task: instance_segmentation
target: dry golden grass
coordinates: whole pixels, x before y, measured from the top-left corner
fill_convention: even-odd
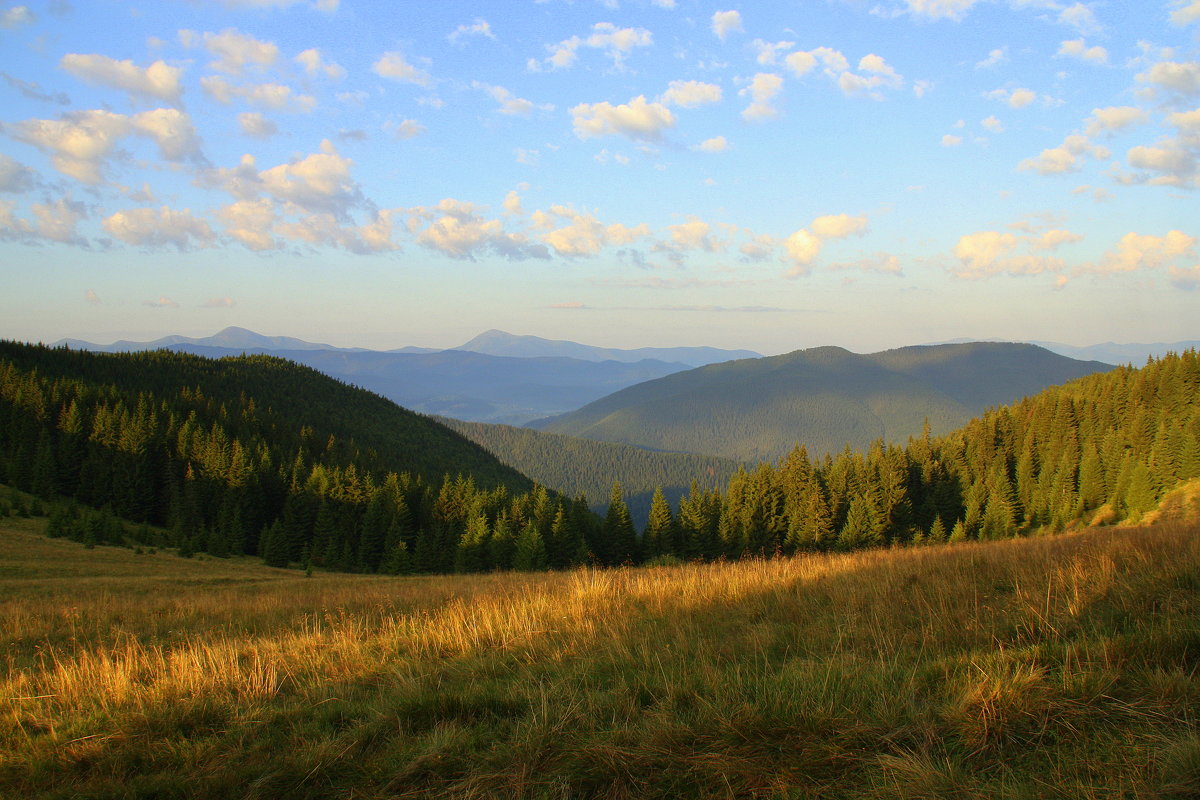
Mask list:
[[[38,537],[36,523],[0,523],[0,628],[6,631],[7,666],[0,678],[0,792],[48,796],[575,797],[771,796],[910,797],[1164,796],[1167,779],[1184,786],[1196,736],[1200,650],[1200,538],[1188,527],[1100,530],[1036,539],[723,564],[567,573],[414,578],[298,574],[237,561],[145,555]]]

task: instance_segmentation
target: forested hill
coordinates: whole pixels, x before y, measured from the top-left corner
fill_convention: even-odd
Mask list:
[[[903,348],[864,356],[834,347],[814,348],[768,358],[733,361],[681,372],[624,389],[565,415],[529,424],[546,431],[661,450],[710,454],[749,462],[777,460],[799,443],[815,454],[867,448],[872,441],[901,442],[920,432],[926,419],[935,434],[950,432],[992,406],[1014,402],[1048,387],[1112,367],[1103,363],[1075,361],[1032,345],[1009,343],[967,343]]]
[[[645,525],[655,489],[661,489],[667,501],[675,505],[694,484],[701,489],[714,489],[725,485],[740,465],[731,459],[687,453],[671,453],[652,451],[627,445],[579,438],[518,427],[439,418],[441,422],[482,446],[501,460],[543,485],[573,497],[584,495],[594,505],[606,502],[614,480],[621,483],[632,519],[640,527]]]
[[[290,460],[298,451],[342,465],[354,464],[359,470],[408,472],[434,482],[446,474],[472,476],[479,486],[504,485],[513,490],[524,491],[531,487],[529,479],[503,464],[481,448],[429,418],[407,410],[374,393],[350,386],[308,367],[272,356],[256,355],[211,359],[166,350],[117,354],[109,354],[0,342],[0,362],[7,362],[19,372],[35,371],[41,380],[65,383],[64,392],[81,392],[90,400],[119,401],[133,411],[143,394],[182,422],[194,411],[206,429],[213,422],[223,425],[231,438],[255,437]],[[48,397],[51,406],[60,398]]]

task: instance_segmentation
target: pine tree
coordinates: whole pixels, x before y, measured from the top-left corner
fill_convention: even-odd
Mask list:
[[[624,500],[620,482],[615,482],[610,495],[610,501],[603,527],[603,540],[607,545],[606,549],[609,554],[607,564],[612,565],[638,562],[638,544],[637,537],[628,508]]]
[[[656,487],[652,498],[649,516],[643,539],[645,558],[650,559],[665,555],[676,555],[676,526],[670,507],[665,498],[661,487]]]
[[[526,525],[517,539],[513,561],[513,568],[520,571],[534,571],[547,569],[547,557],[543,539],[535,524],[532,520]]]

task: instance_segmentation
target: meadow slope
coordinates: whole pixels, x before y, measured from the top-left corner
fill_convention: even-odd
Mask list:
[[[8,639],[0,685],[0,795],[43,798],[156,797],[738,797],[1185,798],[1200,790],[1200,539],[1196,525],[1098,529],[1059,536],[672,567],[449,577],[305,576],[236,559],[188,559],[46,539],[43,519],[0,519],[0,624]]]

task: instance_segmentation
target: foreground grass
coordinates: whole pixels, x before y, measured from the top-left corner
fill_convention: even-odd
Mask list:
[[[1184,525],[1090,531],[1050,538],[741,563],[598,572],[404,579],[319,574],[311,578],[241,562],[144,555],[41,538],[37,521],[0,520],[0,630],[4,630],[6,668],[0,676],[0,797],[546,797],[1186,798],[1200,795],[1200,529]]]

